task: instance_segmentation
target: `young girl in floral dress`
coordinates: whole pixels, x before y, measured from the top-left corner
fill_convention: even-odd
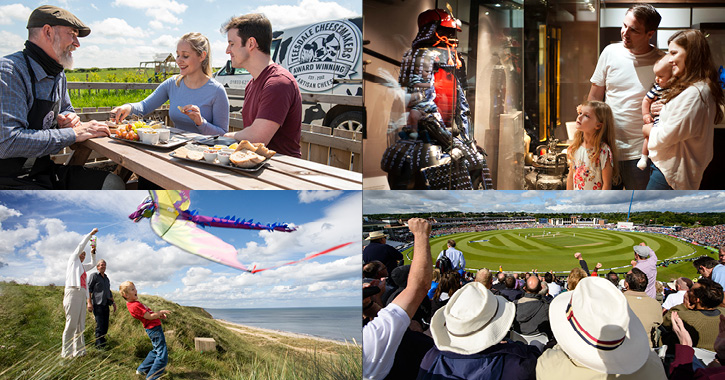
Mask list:
[[[606,103],[598,101],[588,101],[577,107],[578,116],[576,123],[576,131],[574,139],[567,152],[570,167],[567,182],[567,190],[608,190],[612,188],[612,179],[617,177],[618,171],[615,162],[615,136],[612,111]]]

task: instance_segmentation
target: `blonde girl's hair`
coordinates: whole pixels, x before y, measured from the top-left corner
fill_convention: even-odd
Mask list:
[[[698,30],[688,29],[676,32],[668,40],[668,44],[673,42],[685,50],[685,67],[684,72],[677,77],[673,78],[671,89],[663,98],[667,102],[674,98],[696,82],[703,81],[708,85],[716,104],[715,124],[720,123],[723,119],[723,112],[721,107],[725,106],[725,96],[718,80],[718,73],[714,63],[709,45],[703,33]]]
[[[576,287],[581,279],[586,278],[587,276],[586,272],[581,268],[573,268],[570,273],[567,279],[567,288],[569,291],[573,291]]]
[[[206,56],[201,64],[203,73],[209,77],[213,75],[211,64],[211,50],[208,38],[197,32],[192,32],[184,35],[180,38],[179,42],[187,42],[198,56],[201,56],[203,52],[206,52]],[[178,87],[184,76],[182,75],[177,75],[176,84]]]
[[[610,107],[606,103],[599,101],[586,101],[577,107],[577,114],[581,113],[581,107],[586,106],[591,107],[598,123],[602,123],[602,127],[595,131],[593,143],[593,149],[588,152],[590,160],[598,167],[600,167],[599,158],[603,143],[607,144],[612,152],[613,168],[612,182],[615,184],[619,182],[619,175],[614,121],[613,114]],[[568,150],[567,154],[570,161],[573,161],[574,154],[584,142],[583,131],[576,131],[573,141]]]
[[[121,283],[119,287],[119,289],[121,296],[125,299],[129,288],[134,285],[133,282],[129,281],[124,281],[126,282]]]

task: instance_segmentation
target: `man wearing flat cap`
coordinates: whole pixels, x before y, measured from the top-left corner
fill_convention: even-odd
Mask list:
[[[90,35],[90,29],[71,13],[55,6],[44,5],[35,9],[27,20],[28,39],[23,50],[0,59],[0,188],[27,189],[123,189],[123,182],[115,175],[78,166],[56,165],[49,156],[72,144],[96,137],[109,136],[110,132],[107,126],[96,121],[81,122],[70,102],[64,70],[72,68],[73,62],[72,52],[80,46],[78,38]]]
[[[387,244],[387,237],[389,236],[382,231],[372,231],[366,239],[370,241],[363,251],[363,260],[365,264],[376,260],[382,262],[386,267],[389,274],[398,266],[403,259],[403,255],[395,248]]]
[[[646,275],[648,281],[645,293],[650,297],[656,300],[656,284],[655,286],[657,275],[657,257],[654,251],[644,243],[640,243],[639,245],[633,247],[635,258],[636,259],[631,261],[632,266],[642,270]]]

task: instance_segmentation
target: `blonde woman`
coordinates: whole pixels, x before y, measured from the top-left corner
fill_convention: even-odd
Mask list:
[[[212,78],[212,72],[210,54],[210,44],[207,38],[199,33],[194,32],[183,35],[177,44],[176,61],[181,73],[163,82],[151,95],[141,102],[126,104],[115,108],[110,112],[116,115],[116,122],[120,122],[130,114],[145,115],[153,111],[168,100],[170,104],[169,115],[176,128],[207,135],[222,135],[228,131],[229,119],[229,102],[223,86]]]

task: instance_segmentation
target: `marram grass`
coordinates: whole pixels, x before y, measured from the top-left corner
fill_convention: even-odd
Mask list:
[[[356,380],[362,378],[361,349],[357,343],[337,344],[302,338],[275,337],[275,339],[264,339],[231,331],[223,326],[202,309],[181,306],[158,297],[141,295],[141,301],[154,310],[167,309],[172,311],[171,317],[163,322],[169,353],[169,363],[163,379],[285,379]],[[62,333],[65,321],[62,303],[63,286],[35,286],[10,283],[0,283],[0,355],[0,379],[134,379],[136,368],[151,348],[151,344],[140,322],[130,316],[120,295],[113,292],[119,309],[116,313],[111,312],[107,350],[100,351],[93,346],[95,323],[92,313],[87,313],[85,333],[86,356],[66,360],[60,357]],[[196,352],[193,337],[213,337],[218,344],[215,352]]]

